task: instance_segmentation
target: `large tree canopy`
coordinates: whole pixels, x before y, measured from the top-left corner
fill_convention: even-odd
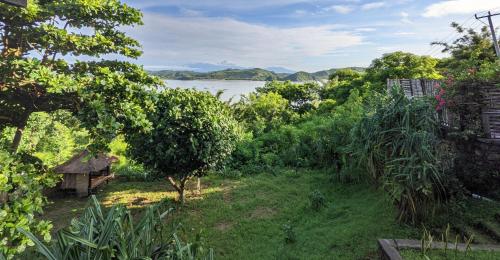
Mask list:
[[[18,128],[11,147],[16,151],[22,132],[30,115],[35,112],[50,112],[63,109],[73,112],[92,133],[97,143],[104,143],[125,127],[131,127],[140,129],[150,126],[144,112],[153,105],[148,100],[144,86],[152,86],[160,83],[156,79],[151,77],[140,67],[128,62],[101,59],[107,55],[123,56],[129,58],[136,58],[141,55],[139,43],[118,29],[124,26],[132,26],[141,24],[141,12],[115,0],[65,0],[59,1],[39,0],[30,2],[26,9],[0,4],[0,130],[7,126]]]
[[[180,195],[180,201],[184,202],[184,190],[186,181],[195,176],[201,177],[209,171],[218,168],[232,152],[239,137],[238,125],[231,112],[228,105],[219,100],[208,92],[204,92],[188,89],[168,89],[159,94],[155,104],[156,110],[148,116],[153,123],[153,130],[146,132],[133,131],[125,135],[129,147],[128,151],[133,158],[158,175],[167,178]]]
[[[413,79],[417,78],[438,79],[442,77],[437,70],[436,67],[438,60],[429,56],[421,56],[409,53],[399,51],[383,55],[383,57],[373,60],[371,65],[366,71],[366,79],[384,90],[388,78],[389,79]]]
[[[50,224],[33,217],[41,213],[45,200],[42,192],[45,187],[54,185],[58,179],[39,162],[35,163],[24,152],[34,152],[25,145],[38,145],[32,133],[44,135],[43,129],[58,135],[56,138],[65,139],[58,130],[43,126],[37,117],[63,113],[73,120],[75,115],[78,121],[72,125],[85,127],[91,135],[95,149],[104,148],[107,142],[121,132],[126,130],[141,131],[149,129],[151,124],[146,115],[153,107],[150,89],[161,82],[146,73],[142,68],[129,62],[103,59],[112,56],[133,59],[141,55],[139,43],[126,35],[120,28],[142,24],[140,11],[129,7],[118,0],[30,0],[27,9],[0,4],[0,126],[1,136],[9,135],[11,151],[0,150],[0,257],[13,258],[15,254],[22,252],[26,246],[32,244],[27,237],[18,232],[17,226],[50,239]],[[18,149],[26,125],[31,140]],[[40,136],[45,138],[43,145],[49,145],[48,136]],[[69,125],[68,119],[60,118]]]
[[[450,53],[450,57],[441,60],[438,66],[444,73],[454,77],[458,80],[464,80],[472,78],[497,81],[500,80],[500,62],[495,53],[493,44],[491,38],[491,34],[488,27],[482,27],[478,32],[471,28],[465,28],[456,23],[452,23],[452,26],[461,36],[451,43],[441,42],[433,42],[432,45],[439,45],[443,47],[442,52]]]

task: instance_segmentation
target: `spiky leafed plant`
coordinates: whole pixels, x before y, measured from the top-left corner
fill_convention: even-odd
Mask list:
[[[20,230],[36,244],[38,252],[49,260],[98,259],[106,260],[115,259],[213,259],[213,251],[211,249],[205,257],[204,251],[200,244],[182,243],[175,233],[170,234],[162,220],[173,212],[172,208],[161,212],[162,205],[149,206],[142,217],[138,222],[134,221],[130,211],[123,206],[115,206],[105,213],[96,197],[92,196],[91,200],[92,205],[88,207],[79,219],[73,219],[69,228],[59,231],[53,244],[48,246],[40,241],[28,231]]]
[[[374,113],[365,117],[352,132],[352,140],[351,148],[360,163],[366,168],[372,179],[384,186],[399,209],[399,220],[414,222],[422,220],[431,211],[434,204],[439,200],[442,188],[441,181],[443,171],[441,162],[439,131],[435,110],[431,102],[424,99],[408,99],[399,87],[395,89],[377,106]]]

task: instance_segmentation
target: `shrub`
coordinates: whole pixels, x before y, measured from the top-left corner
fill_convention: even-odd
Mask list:
[[[52,226],[50,222],[33,217],[43,212],[42,208],[46,203],[46,199],[43,195],[43,189],[47,187],[53,187],[59,179],[58,176],[51,173],[42,165],[41,161],[27,155],[22,154],[12,155],[6,152],[0,151],[0,258],[5,257],[11,260],[15,255],[24,251],[27,246],[33,245],[30,239],[18,231],[16,228],[22,228],[42,236],[44,240],[48,241],[51,239],[50,230]]]
[[[94,196],[91,197],[92,205],[87,207],[80,219],[74,219],[69,228],[57,232],[57,241],[49,245],[44,244],[28,231],[19,230],[35,242],[38,252],[50,260],[69,259],[175,259],[214,259],[212,250],[206,252],[200,243],[183,243],[175,233],[168,235],[167,225],[162,222],[173,211],[172,207],[162,212],[161,208],[165,206],[160,204],[148,207],[140,220],[136,222],[132,217],[131,212],[123,206],[114,206],[106,213]]]
[[[316,211],[318,211],[325,207],[326,205],[326,199],[324,195],[318,190],[314,190],[316,191],[311,192],[310,196],[309,196],[311,204],[311,208]]]
[[[256,94],[252,93],[247,96],[243,96],[240,101],[232,106],[235,115],[238,121],[242,122],[245,127],[255,135],[259,135],[274,129],[276,129],[285,124],[292,122],[297,116],[294,111],[290,109],[288,100],[284,98],[279,94],[272,92],[268,93]]]
[[[232,152],[239,137],[239,128],[237,122],[233,117],[228,106],[209,93],[188,89],[168,89],[158,94],[154,113],[149,114],[149,120],[154,123],[151,131],[145,132],[132,131],[126,135],[126,140],[129,145],[129,152],[133,159],[142,164],[148,169],[162,177],[166,177],[179,194],[180,203],[184,203],[184,190],[186,181],[193,177],[201,177],[211,170],[215,170],[221,167],[227,158]]]
[[[395,88],[386,99],[379,101],[374,113],[363,118],[353,130],[351,148],[358,162],[365,168],[371,179],[378,183],[382,183],[399,209],[399,219],[414,222],[423,220],[439,200],[442,194],[443,154],[440,154],[440,141],[437,121],[434,108],[431,102],[421,99],[408,99],[399,88]]]
[[[135,162],[128,160],[127,164],[118,166],[113,168],[114,172],[116,172],[117,176],[122,179],[126,181],[136,181],[147,182],[159,180],[157,175],[147,169],[145,169],[143,165],[135,163]]]
[[[282,227],[284,234],[285,243],[290,244],[295,243],[296,241],[296,234],[294,230],[293,226],[290,221],[289,222],[283,225]]]
[[[343,168],[347,168],[350,155],[346,148],[350,143],[350,138],[349,134],[352,128],[360,119],[364,112],[362,104],[362,100],[357,91],[353,91],[347,102],[337,108],[329,114],[313,115],[304,118],[299,122],[292,125],[286,125],[263,134],[253,139],[247,139],[239,143],[231,159],[231,166],[235,168],[242,169],[254,168],[258,167],[260,171],[268,167],[280,166],[297,167],[334,167],[338,172]]]
[[[281,82],[279,81],[273,81],[265,84],[265,86],[256,89],[257,93],[262,94],[277,93],[287,101],[289,108],[298,113],[303,114],[313,109],[314,101],[319,100],[319,94],[321,86],[315,82],[301,83],[293,83],[290,81]]]

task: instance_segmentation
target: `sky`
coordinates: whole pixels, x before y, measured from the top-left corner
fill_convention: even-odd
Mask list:
[[[151,70],[166,69],[180,70],[193,68],[194,64],[204,63],[235,67],[261,68],[274,67],[282,67],[297,71],[305,71],[312,72],[325,69],[355,66],[368,67],[372,60],[386,53],[400,50],[422,55],[443,56],[439,48],[430,46],[431,41],[451,42],[459,36],[451,29],[450,24],[454,21],[467,27],[478,28],[485,25],[473,17],[474,13],[482,13],[488,10],[500,12],[500,0],[393,0],[389,1],[367,0],[123,0],[129,5],[142,10],[144,25],[137,27],[123,29],[142,43],[144,54],[136,62]],[[500,16],[495,16],[493,20],[500,29]]]

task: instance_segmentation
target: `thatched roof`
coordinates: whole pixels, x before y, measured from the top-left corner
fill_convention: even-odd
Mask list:
[[[74,156],[66,162],[54,168],[54,171],[58,173],[81,174],[93,172],[97,172],[105,169],[113,163],[119,160],[113,156],[108,156],[101,153],[97,155],[97,157],[90,155],[89,151],[85,150],[84,151]]]

